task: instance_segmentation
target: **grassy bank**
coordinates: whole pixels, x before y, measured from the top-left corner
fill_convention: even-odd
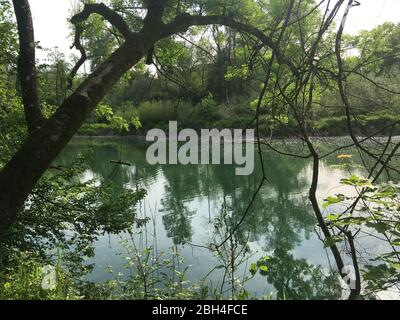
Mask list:
[[[186,101],[158,100],[142,102],[137,106],[133,106],[114,112],[111,107],[102,106],[90,120],[79,130],[79,135],[90,136],[113,136],[122,134],[144,136],[148,130],[156,128],[168,131],[169,121],[177,121],[179,130],[190,128],[195,130],[216,128],[220,130],[225,128],[234,129],[240,129],[255,128],[254,110],[244,106],[240,101],[232,104],[219,104],[211,98],[207,98],[199,103],[195,104]],[[361,135],[379,132],[379,135],[400,134],[400,130],[397,126],[392,132],[392,124],[400,121],[400,116],[393,113],[381,113],[359,115],[352,123],[354,134]],[[285,117],[277,118],[264,113],[260,118],[260,135],[265,136],[284,137],[300,132],[294,120]],[[343,115],[316,117],[310,124],[314,135],[329,136],[344,136],[348,135],[347,117]]]

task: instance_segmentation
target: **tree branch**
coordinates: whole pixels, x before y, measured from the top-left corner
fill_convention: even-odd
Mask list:
[[[71,24],[77,25],[88,19],[90,15],[95,13],[100,15],[111,24],[118,29],[118,30],[124,37],[126,40],[132,33],[128,26],[122,17],[103,3],[98,4],[85,4],[83,11],[75,15],[71,19]]]
[[[71,45],[71,49],[75,47],[79,52],[80,52],[81,56],[71,71],[68,77],[67,84],[67,89],[71,89],[73,84],[73,80],[81,66],[84,64],[87,58],[86,50],[85,49],[81,42],[81,35],[83,31],[81,24],[76,26],[74,42],[72,46]]]
[[[187,14],[183,14],[176,17],[174,21],[165,26],[162,37],[167,37],[180,32],[186,32],[191,26],[220,25],[227,26],[242,32],[250,34],[254,36],[266,46],[273,50],[274,50],[277,61],[281,64],[288,66],[293,74],[298,74],[298,68],[289,60],[285,59],[278,46],[272,39],[259,29],[244,23],[235,20],[233,17],[220,15],[200,16],[196,16]]]
[[[121,16],[117,13],[108,7],[103,3],[98,4],[85,4],[83,11],[75,15],[71,19],[71,23],[75,25],[75,35],[74,42],[71,49],[74,47],[80,52],[81,56],[69,74],[67,86],[70,90],[72,88],[73,80],[81,66],[86,62],[87,56],[85,49],[81,42],[81,37],[83,30],[81,23],[88,19],[90,15],[95,13],[100,15],[118,30],[122,35],[125,39],[129,38],[132,34],[128,26]]]
[[[146,26],[147,23],[162,22],[162,18],[165,8],[167,4],[168,0],[149,0],[147,14],[144,20]]]

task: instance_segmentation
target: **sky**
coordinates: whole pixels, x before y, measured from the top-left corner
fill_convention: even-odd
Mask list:
[[[69,49],[72,41],[69,37],[70,31],[67,20],[69,16],[75,0],[30,0],[35,32],[36,41],[40,41],[41,47],[51,48],[58,47],[59,51],[64,53],[67,59],[76,51]],[[354,34],[362,30],[370,30],[386,21],[400,23],[400,0],[359,0],[361,6],[354,8],[351,12],[346,25],[346,33]],[[37,51],[37,55],[40,60],[44,59],[46,55],[44,52]]]

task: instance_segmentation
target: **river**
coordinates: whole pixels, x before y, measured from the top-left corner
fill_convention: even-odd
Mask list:
[[[117,192],[123,188],[143,188],[147,190],[147,195],[137,208],[138,216],[150,218],[150,222],[140,230],[134,230],[133,239],[127,234],[101,236],[95,244],[95,256],[88,261],[96,265],[89,277],[90,281],[100,282],[114,277],[106,269],[111,266],[115,274],[128,272],[122,267],[126,262],[124,255],[125,249],[121,241],[134,241],[139,251],[151,247],[156,254],[180,252],[184,261],[179,267],[183,269],[188,266],[187,278],[191,281],[198,281],[207,275],[207,284],[213,288],[218,288],[223,280],[224,270],[221,266],[228,256],[218,256],[203,246],[221,242],[226,234],[216,223],[215,219],[223,214],[234,223],[240,220],[260,182],[261,168],[257,156],[254,173],[249,176],[235,176],[235,165],[149,165],[146,160],[146,146],[135,139],[125,138],[123,142],[114,138],[75,138],[57,159],[57,164],[69,164],[78,156],[91,154],[90,169],[85,172],[82,179],[100,178],[111,181],[113,189]],[[248,245],[243,263],[236,268],[236,275],[240,277],[261,257],[267,256],[274,257],[270,269],[264,276],[259,274],[243,285],[249,292],[259,297],[280,292],[290,292],[290,298],[337,298],[337,284],[324,280],[323,273],[334,267],[332,259],[315,231],[316,221],[308,201],[308,197],[312,168],[309,160],[279,155],[269,150],[265,150],[264,159],[268,179],[238,231],[236,249]],[[318,196],[321,201],[327,196],[339,193],[351,194],[354,190],[340,185],[340,179],[355,173],[364,174],[358,164],[357,153],[353,150],[341,150],[352,155],[352,159],[339,159],[336,154],[322,160]],[[120,166],[111,161],[120,159],[131,164],[131,166]],[[305,152],[303,145],[296,143],[297,152]],[[364,246],[375,247],[373,242],[365,241]]]

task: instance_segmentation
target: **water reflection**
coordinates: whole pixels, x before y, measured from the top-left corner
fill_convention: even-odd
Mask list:
[[[340,284],[337,280],[337,277],[324,271],[321,267],[308,264],[306,259],[296,259],[289,252],[285,246],[278,246],[275,251],[274,254],[268,262],[269,269],[265,274],[269,283],[273,284],[277,291],[277,298],[280,299],[306,300],[315,299],[319,300],[324,299],[339,299],[342,295],[342,290]]]
[[[123,145],[116,139],[91,139],[77,138],[66,148],[57,160],[58,165],[68,165],[79,156],[84,156],[89,159],[90,174],[111,184],[115,193],[120,192],[125,187],[144,188],[149,192],[140,209],[142,215],[147,216],[152,212],[154,228],[150,233],[158,238],[150,243],[147,236],[140,235],[143,246],[153,245],[155,241],[160,249],[167,251],[171,245],[180,246],[187,264],[192,265],[192,279],[197,280],[209,272],[213,265],[219,262],[208,250],[191,248],[187,243],[196,243],[204,246],[208,244],[215,234],[215,220],[221,213],[221,208],[225,208],[230,214],[230,220],[234,223],[240,220],[260,182],[261,172],[260,164],[256,162],[254,173],[250,176],[236,176],[234,165],[162,165],[150,166],[145,159],[146,147],[143,143],[135,141],[125,141]],[[315,218],[307,200],[309,183],[309,163],[305,160],[296,159],[265,153],[268,181],[264,186],[248,215],[235,236],[240,243],[248,243],[254,254],[254,260],[266,254],[271,256],[272,271],[265,276],[250,281],[248,285],[252,292],[260,294],[276,291],[278,298],[306,298],[337,297],[339,290],[336,283],[332,278],[323,276],[314,265],[328,266],[325,249],[314,233]],[[114,255],[121,249],[118,243],[123,236],[111,235],[96,242],[96,256],[94,260],[98,265],[93,280],[102,280],[107,277],[101,269],[111,264],[116,269],[122,265],[121,258]],[[132,166],[117,166],[111,161],[121,159],[132,163]],[[324,165],[323,175],[329,176],[331,169]],[[222,274],[214,274],[214,281],[221,281]],[[237,272],[243,272],[249,266],[243,265]],[[331,165],[338,161],[329,159]],[[345,176],[346,172],[335,169]],[[326,188],[322,192],[329,192]]]

